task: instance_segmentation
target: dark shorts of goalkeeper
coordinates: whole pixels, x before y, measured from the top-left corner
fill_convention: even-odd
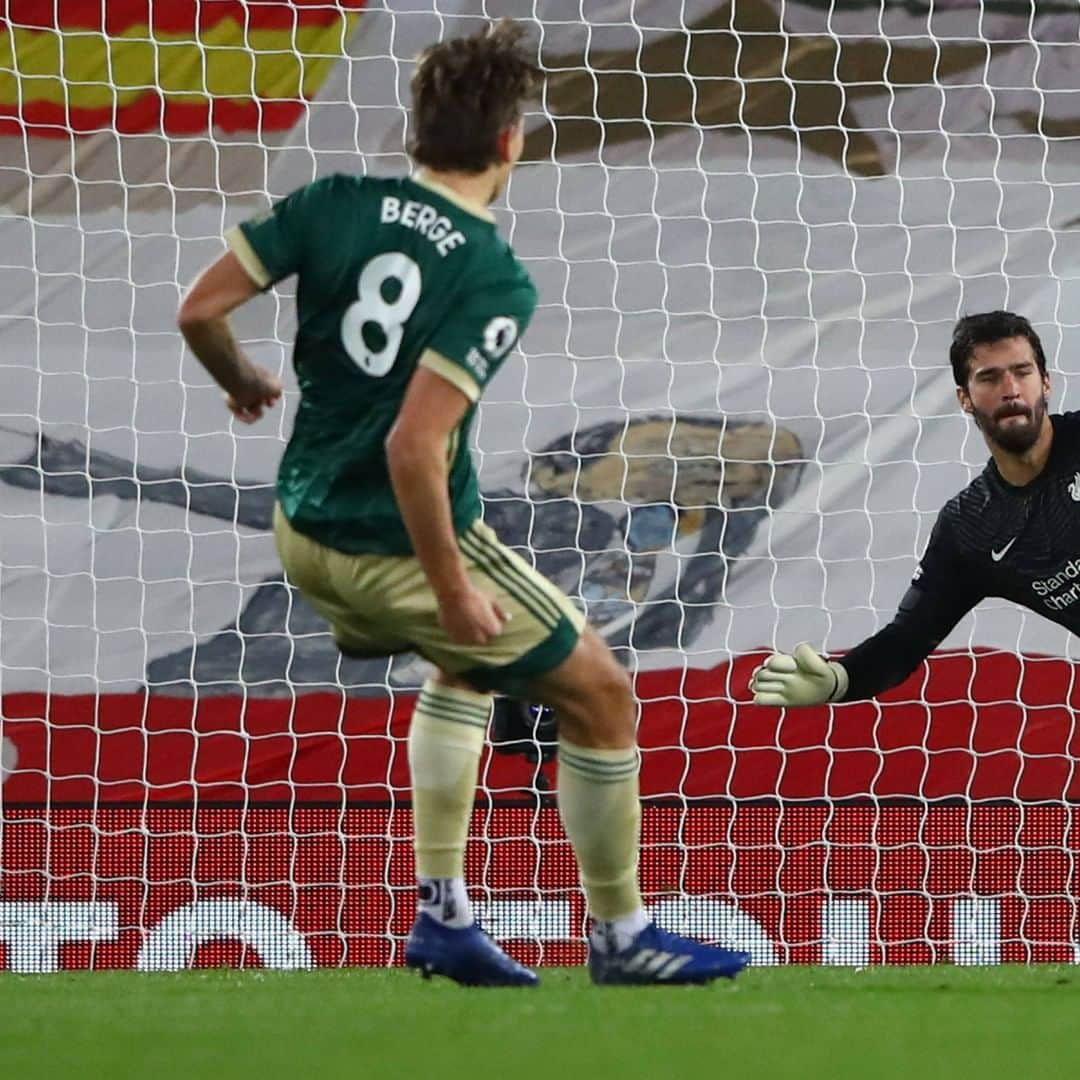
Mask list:
[[[415,651],[445,672],[461,677],[478,690],[521,696],[535,679],[557,667],[572,653],[586,622],[568,598],[478,520],[458,538],[470,579],[512,616],[497,637],[483,646],[455,644],[438,623],[438,604],[416,557],[342,553],[294,530],[278,506],[274,511],[274,532],[279,555],[290,581],[329,623],[339,648],[346,656],[363,658]]]

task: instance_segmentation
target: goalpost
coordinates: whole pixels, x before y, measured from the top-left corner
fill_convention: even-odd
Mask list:
[[[1068,635],[1032,613],[992,602],[964,620],[935,656],[883,701],[786,713],[749,706],[748,677],[765,652],[807,640],[839,653],[890,619],[942,504],[983,465],[985,446],[955,407],[946,347],[957,316],[1001,306],[1029,316],[1046,344],[1057,412],[1072,402],[1080,293],[1080,100],[1070,72],[1080,21],[1073,3],[1033,0],[445,0],[153,5],[14,2],[0,26],[0,745],[0,967],[31,973],[83,966],[167,969],[220,962],[281,967],[399,963],[414,907],[405,734],[424,666],[415,659],[342,661],[319,620],[282,581],[268,532],[275,469],[298,397],[292,380],[283,406],[253,429],[236,429],[173,327],[180,290],[219,249],[223,230],[318,174],[403,171],[410,63],[424,44],[506,14],[532,22],[549,79],[527,122],[527,150],[496,216],[541,293],[534,324],[485,397],[474,433],[487,521],[579,602],[635,678],[641,704],[645,898],[668,927],[749,950],[758,965],[1076,960],[1076,674]],[[498,754],[484,757],[468,856],[468,879],[488,928],[526,963],[571,963],[584,958],[584,904],[553,802],[554,764]],[[294,326],[289,283],[241,310],[235,324],[252,356],[286,375]],[[1064,567],[1060,597],[1070,594],[1078,567]]]

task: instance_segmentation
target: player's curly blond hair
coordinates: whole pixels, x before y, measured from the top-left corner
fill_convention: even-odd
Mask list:
[[[542,75],[532,56],[521,44],[527,30],[511,19],[504,19],[473,35],[447,40],[430,47],[420,54],[411,83],[413,101],[409,152],[416,162],[435,170],[478,173],[499,162],[497,139],[500,133],[518,120],[523,102],[537,91]]]

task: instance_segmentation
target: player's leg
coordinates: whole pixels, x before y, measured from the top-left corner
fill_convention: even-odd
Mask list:
[[[441,672],[423,686],[409,727],[408,750],[412,787],[414,846],[418,887],[418,915],[407,941],[406,962],[426,974],[442,974],[469,985],[536,985],[535,974],[506,955],[476,924],[464,878],[465,850],[475,797],[479,761],[491,712],[491,695],[475,691],[460,678]]]
[[[444,974],[460,982],[475,985],[535,985],[536,975],[511,959],[476,926],[464,879],[464,855],[475,796],[478,766],[491,712],[491,694],[474,690],[465,680],[441,671],[424,683],[409,727],[408,750],[411,775],[415,857],[419,899],[418,916],[406,944],[406,962],[427,974]],[[341,651],[352,656],[382,656],[412,647],[407,624],[403,627],[399,611],[431,608],[423,574],[415,560],[374,556],[351,556],[327,548],[294,530],[279,511],[275,511],[275,536],[279,554],[290,581],[329,623]]]
[[[464,879],[464,855],[476,791],[478,767],[491,711],[490,695],[478,693],[453,676],[442,674],[426,681],[417,700],[408,735],[408,754],[412,787],[415,857],[419,891],[419,909],[444,925],[460,928],[473,924],[474,918]]]
[[[636,706],[630,680],[599,636],[587,627],[570,656],[558,668],[537,678],[529,689],[530,697],[554,708],[559,724],[558,802],[563,824],[577,856],[581,880],[588,897],[595,933],[623,947],[648,924],[637,883],[640,824]]]
[[[595,979],[614,982],[701,981],[736,973],[748,962],[745,954],[710,948],[659,931],[644,910],[637,882],[640,823],[636,729],[637,708],[629,679],[598,634],[585,628],[584,619],[564,595],[479,523],[460,539],[478,586],[493,594],[512,618],[498,638],[481,648],[457,646],[419,627],[413,632],[429,655],[478,689],[495,689],[554,707],[560,726],[559,806],[565,828],[578,859],[580,873],[595,924],[592,937]],[[640,967],[623,971],[638,955]]]
[[[736,975],[749,962],[748,954],[705,946],[659,929],[645,910],[638,886],[640,815],[637,750],[635,736],[637,708],[630,680],[597,633],[588,628],[569,657],[561,665],[534,680],[531,697],[554,708],[559,722],[559,806],[563,823],[576,855],[593,922],[590,934],[590,968],[594,981],[602,983],[670,983],[703,982]]]

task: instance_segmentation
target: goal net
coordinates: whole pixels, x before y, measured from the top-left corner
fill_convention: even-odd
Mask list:
[[[285,402],[254,428],[231,427],[216,389],[184,349],[174,323],[181,288],[220,250],[223,230],[319,174],[402,172],[411,61],[425,44],[507,14],[531,23],[549,79],[528,119],[526,154],[496,215],[541,294],[534,324],[485,397],[474,435],[487,521],[580,603],[635,679],[640,701],[645,899],[667,927],[750,950],[756,963],[1074,961],[1076,957],[1076,673],[1066,632],[1008,604],[984,603],[904,685],[873,702],[784,713],[750,706],[746,680],[764,653],[806,640],[839,653],[890,619],[942,504],[983,466],[985,445],[956,407],[946,347],[959,315],[1003,307],[1029,316],[1046,344],[1057,411],[1072,400],[1080,300],[1080,99],[1071,70],[1080,22],[1073,0],[406,0],[238,4],[10,0],[0,23],[0,611],[0,965],[23,973],[81,966],[163,969],[217,963],[289,967],[398,963],[414,910],[405,733],[425,665],[415,658],[343,661],[320,621],[282,579],[268,532],[275,472],[298,398],[288,359],[295,324],[290,283],[243,307],[234,321],[249,353],[287,378]],[[584,902],[553,802],[554,763],[486,754],[468,854],[468,880],[487,927],[525,962],[571,963],[584,957]],[[1069,603],[1080,562],[1061,569],[1060,602]]]

